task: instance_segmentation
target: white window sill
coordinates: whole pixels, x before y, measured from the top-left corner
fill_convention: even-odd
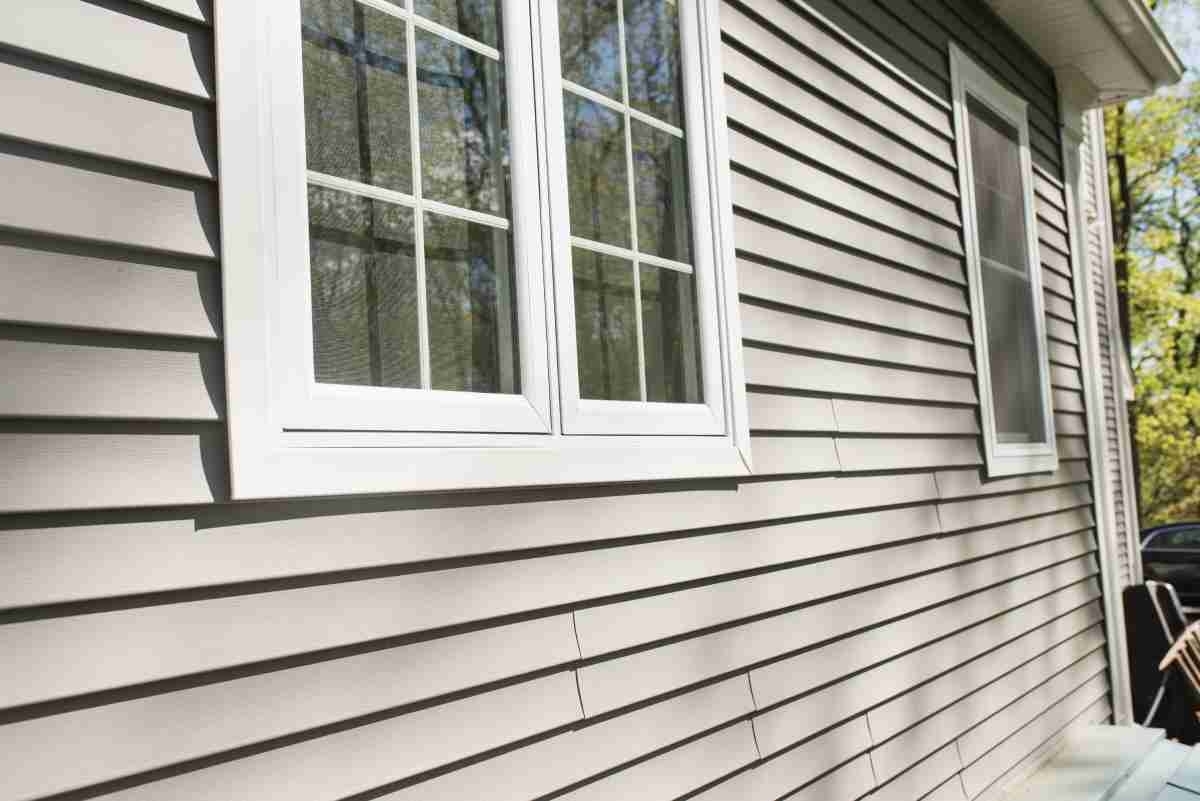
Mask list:
[[[294,445],[287,434],[234,455],[233,494],[237,499],[473,490],[542,486],[739,477],[751,475],[749,456],[725,437],[544,437],[545,444],[529,443],[530,438],[513,438],[506,447],[320,447],[306,434]]]
[[[994,447],[986,458],[986,471],[989,478],[1007,477],[1024,474],[1054,472],[1058,467],[1058,455],[1054,445],[1005,445],[1001,444]]]

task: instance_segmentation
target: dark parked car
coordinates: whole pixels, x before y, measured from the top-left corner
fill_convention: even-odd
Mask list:
[[[1162,525],[1143,530],[1141,548],[1145,580],[1156,580],[1173,584],[1187,613],[1200,614],[1200,520]]]

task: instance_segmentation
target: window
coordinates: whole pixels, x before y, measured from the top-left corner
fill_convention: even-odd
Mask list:
[[[219,129],[231,460],[236,498],[722,476],[747,473],[748,457],[731,242],[716,10],[712,4],[656,0],[254,0],[218,8]]]
[[[951,58],[960,183],[982,420],[988,474],[994,476],[1053,470],[1057,464],[1049,381],[1041,279],[1033,201],[1033,178],[1030,158],[1026,103],[1006,89],[952,45]]]

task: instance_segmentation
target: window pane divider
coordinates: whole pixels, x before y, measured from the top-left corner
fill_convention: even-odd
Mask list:
[[[636,253],[629,249],[572,235],[571,240],[572,246],[598,253],[604,254],[631,261],[641,262],[652,266],[663,268],[686,274],[693,274],[693,269],[692,265],[644,253]]]
[[[415,209],[418,203],[416,198],[408,194],[311,170],[307,170],[308,183],[355,195],[362,196]],[[423,199],[420,204],[424,209],[442,215],[507,231],[512,228],[510,220],[490,214],[427,199]],[[679,265],[674,268],[690,272],[688,265]]]
[[[417,27],[434,34],[495,61],[501,61],[501,53],[497,49],[465,36],[451,29],[419,16],[413,15],[410,20]]]
[[[620,102],[593,90],[563,78],[562,83],[564,88],[574,94],[601,105],[620,114],[628,114],[639,121],[681,139],[685,136],[683,129],[669,124],[639,110],[625,105]]]
[[[621,112],[624,130],[628,197],[631,233],[633,284],[640,400],[644,403],[647,399],[646,363],[640,273],[636,187],[632,142],[632,128],[629,99],[626,33],[623,0],[617,0],[618,35],[622,104]]]
[[[1002,262],[997,261],[981,255],[980,259],[984,266],[1009,274],[1020,279],[1026,283],[1029,283],[1030,279],[1029,275],[1025,272]]]
[[[420,381],[422,389],[428,390],[432,387],[428,304],[424,239],[424,213],[422,199],[422,166],[420,141],[419,96],[415,26],[411,24],[406,26],[408,96],[410,123],[410,141],[413,169],[412,179],[414,198],[414,239],[416,271]]]
[[[356,195],[362,196],[412,208],[416,206],[416,200],[412,195],[315,171],[310,169],[307,173],[307,180],[311,184]]]
[[[406,21],[431,33],[435,34],[482,55],[496,61],[501,61],[501,55],[499,50],[432,21],[424,18],[407,9],[382,0],[354,0],[360,4],[369,7],[380,12]]]
[[[507,219],[486,213],[460,207],[428,199],[422,199],[421,204],[424,210],[470,222],[477,223],[501,230],[510,230],[511,222]]]

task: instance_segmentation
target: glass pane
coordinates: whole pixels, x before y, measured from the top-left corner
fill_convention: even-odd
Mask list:
[[[1031,286],[1027,277],[1002,267],[985,265],[982,269],[991,382],[997,432],[1000,442],[1016,442],[1033,443],[1045,441],[1045,424],[1043,412],[1038,353]]]
[[[626,247],[631,244],[624,128],[621,115],[589,100],[564,92],[571,233],[576,236]]]
[[[425,198],[504,216],[508,215],[508,143],[503,80],[500,65],[495,61],[429,33],[419,31],[416,36],[418,76],[418,106],[421,125],[422,193]]]
[[[501,50],[501,43],[499,25],[500,14],[498,0],[415,0],[415,10],[417,14],[463,35]]]
[[[621,99],[620,54],[617,0],[558,0],[560,48],[563,78],[616,99]]]
[[[690,214],[685,142],[677,137],[636,120],[631,120],[631,124],[638,221],[638,251],[686,263],[691,261]]]
[[[693,275],[674,270],[641,265],[640,276],[647,397],[649,401],[698,403],[702,401],[699,335]]]
[[[412,211],[406,208],[319,187],[309,187],[309,228],[315,377],[321,383],[407,387],[420,387],[416,273]]]
[[[411,192],[411,160],[405,36],[405,23],[391,16],[348,0],[302,0],[303,61],[307,157],[309,169],[402,192]]]
[[[683,125],[680,39],[677,0],[624,0],[629,102],[635,108],[678,127]]]
[[[625,260],[575,248],[572,255],[573,263],[577,350],[580,393],[581,398],[620,400],[640,400],[636,311],[632,264]]]
[[[520,390],[512,260],[508,235],[506,231],[426,212],[425,218],[425,245],[431,376],[432,389],[496,393],[516,393]]]
[[[1004,120],[972,98],[968,98],[972,165],[976,202],[981,256],[1007,265],[1022,272],[1027,272],[1022,177],[1018,132]]]

